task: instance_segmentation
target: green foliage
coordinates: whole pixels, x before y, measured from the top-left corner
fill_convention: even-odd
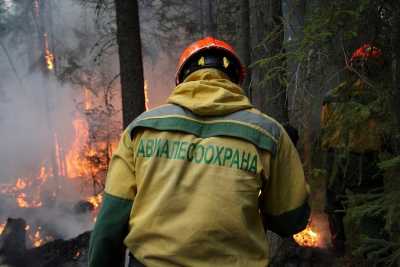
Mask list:
[[[395,157],[385,161],[382,161],[379,165],[380,168],[385,170],[398,169],[400,168],[400,156],[396,156],[398,157]]]
[[[253,67],[259,67],[265,70],[263,84],[272,80],[278,80],[294,98],[292,120],[298,123],[300,132],[308,131],[313,120],[318,120],[318,115],[310,114],[311,103],[321,104],[322,91],[326,91],[325,87],[333,77],[338,77],[344,83],[337,87],[350,92],[357,79],[363,83],[369,93],[364,97],[351,96],[352,101],[345,101],[347,104],[337,104],[335,108],[340,109],[342,138],[346,139],[350,131],[357,129],[366,132],[366,123],[372,116],[379,124],[379,135],[392,138],[399,135],[399,128],[395,121],[391,103],[393,95],[392,90],[391,54],[392,28],[394,13],[400,7],[396,1],[378,0],[340,0],[338,1],[310,1],[306,9],[304,23],[297,31],[292,29],[290,17],[297,10],[289,10],[287,16],[282,19],[291,34],[284,42],[284,49],[277,53],[269,54],[253,64]],[[384,173],[384,188],[367,193],[347,192],[349,197],[346,212],[346,225],[351,253],[357,261],[368,266],[400,266],[400,152],[394,149],[395,145],[384,140],[390,153],[382,153],[380,167]],[[349,68],[347,64],[352,52],[364,43],[371,43],[382,49],[387,67],[377,75],[368,77]],[[309,179],[312,188],[319,190],[323,188],[315,179],[325,180],[327,176],[319,169],[312,168],[312,172]],[[260,45],[265,46],[279,38],[280,32],[271,30]],[[338,131],[338,126],[334,125],[327,131]],[[350,151],[349,144],[345,142],[344,151]],[[310,141],[301,136],[302,145]],[[371,177],[364,177],[361,179],[371,179]],[[382,225],[376,229],[374,225]]]

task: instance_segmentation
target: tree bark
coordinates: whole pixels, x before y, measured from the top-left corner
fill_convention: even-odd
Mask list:
[[[392,62],[392,72],[393,76],[392,80],[393,88],[393,110],[395,114],[398,126],[400,123],[400,107],[399,103],[400,95],[400,16],[399,12],[393,12],[394,15],[392,29],[392,52],[393,61]],[[398,3],[397,8],[400,6]]]
[[[216,22],[214,14],[214,9],[216,6],[215,0],[205,0],[203,1],[202,2],[203,16],[204,28],[204,35],[207,36],[218,37],[216,36],[217,32],[217,29]]]
[[[251,78],[251,74],[249,66],[251,61],[250,46],[250,11],[249,0],[240,0],[240,30],[238,44],[238,50],[242,63],[246,68],[246,76],[242,86],[248,96],[251,97],[249,89],[249,86]]]
[[[123,125],[125,129],[129,124],[134,119],[145,110],[144,84],[140,30],[138,5],[137,0],[114,0],[116,9],[117,29],[117,38],[119,53],[122,100]]]
[[[253,63],[261,59],[270,58],[277,55],[283,51],[284,32],[282,18],[282,5],[281,0],[270,0],[266,1],[256,0],[250,0],[250,20],[251,48],[252,52],[251,57],[251,62]],[[286,60],[276,60],[264,66],[257,65],[252,70],[252,79],[251,98],[254,105],[262,111],[270,115],[282,123],[288,122],[288,112],[286,86],[280,80],[286,73]],[[275,76],[266,79],[268,71],[281,66],[282,70],[275,72],[281,77]]]

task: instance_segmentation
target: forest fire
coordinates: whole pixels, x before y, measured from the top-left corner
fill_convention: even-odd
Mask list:
[[[94,207],[83,212],[91,212],[91,216],[88,217],[91,222],[94,219],[102,202],[101,188],[89,187],[95,179],[103,179],[99,172],[101,168],[98,165],[108,161],[102,157],[109,158],[110,154],[99,153],[98,149],[104,149],[107,145],[101,141],[90,143],[89,139],[90,131],[87,119],[82,113],[77,112],[74,119],[71,122],[73,129],[74,138],[69,144],[61,143],[55,130],[53,134],[54,138],[55,159],[54,162],[47,159],[40,164],[34,172],[23,177],[16,178],[15,182],[0,184],[0,196],[5,199],[11,199],[15,206],[11,209],[17,209],[21,210],[16,214],[32,214],[32,210],[48,209],[55,205],[55,201],[59,201],[67,203],[78,205],[80,199],[73,200],[66,198],[68,193],[63,190],[62,184],[70,184],[75,187],[80,184],[81,188],[80,197],[82,203],[89,203]],[[50,241],[54,240],[53,233],[48,234],[45,230],[48,227],[42,222],[34,220],[32,223],[27,225],[25,229],[28,242],[28,246],[38,247]],[[92,99],[93,95],[87,89],[83,91],[82,99],[84,99],[84,111],[90,111],[94,104]],[[2,232],[6,224],[0,224],[0,232]],[[30,219],[30,215],[26,215],[27,223]],[[74,212],[75,209],[71,206],[70,212]],[[77,214],[83,211],[76,210]],[[116,144],[116,139],[111,142]],[[112,153],[108,149],[106,153]],[[7,219],[2,216],[1,220]]]
[[[310,224],[308,224],[306,228],[301,232],[293,236],[293,237],[297,244],[304,247],[317,247],[319,243],[319,234],[317,233],[312,229]]]

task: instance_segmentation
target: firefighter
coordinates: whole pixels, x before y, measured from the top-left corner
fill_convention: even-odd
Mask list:
[[[326,162],[328,173],[328,179],[326,195],[326,212],[328,217],[333,248],[341,255],[345,253],[345,229],[343,221],[345,215],[347,194],[364,193],[383,187],[383,178],[377,165],[379,152],[383,150],[384,138],[382,123],[386,117],[382,109],[383,104],[379,84],[384,63],[382,51],[378,48],[369,44],[364,44],[353,53],[348,64],[348,75],[347,80],[326,94],[324,99],[321,116],[322,142],[322,147],[326,152]]]
[[[168,99],[167,104],[143,113],[130,124],[124,132],[118,147],[112,158],[107,177],[103,203],[91,237],[89,256],[89,267],[114,266],[123,266],[124,247],[128,248],[131,255],[131,266],[241,266],[264,267],[268,265],[266,229],[274,231],[282,236],[290,236],[305,228],[309,219],[308,190],[299,156],[283,127],[273,119],[254,108],[239,85],[244,77],[244,69],[232,47],[226,43],[208,36],[188,46],[181,55],[176,76],[176,87]]]

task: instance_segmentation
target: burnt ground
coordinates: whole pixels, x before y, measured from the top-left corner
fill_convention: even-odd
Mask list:
[[[352,266],[349,261],[345,258],[336,254],[331,248],[303,247],[298,245],[293,239],[285,239],[280,241],[280,245],[276,249],[271,261],[270,267],[348,267]]]
[[[87,253],[89,242],[90,232],[86,232],[70,240],[62,240],[60,239],[49,242],[44,245],[37,248],[26,249],[25,244],[25,222],[21,219],[9,219],[6,227],[0,238],[0,267],[87,267]],[[283,239],[271,233],[269,235],[271,262],[270,267],[343,267],[362,266],[352,264],[344,258],[337,256],[329,247],[325,248],[300,247],[292,238],[288,239]]]

